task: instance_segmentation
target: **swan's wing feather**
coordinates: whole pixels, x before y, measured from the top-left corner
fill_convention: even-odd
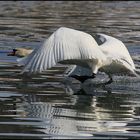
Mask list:
[[[50,36],[44,43],[40,48],[36,48],[26,59],[22,60],[20,60],[21,62],[24,61],[25,66],[22,72],[28,71],[32,73],[33,72],[40,72],[48,69],[54,66],[59,62],[66,60],[80,60],[78,59],[91,60],[89,59],[95,60],[99,59],[102,60],[107,58],[105,56],[99,48],[98,45],[92,36],[86,33],[72,29],[61,27]]]
[[[104,52],[106,56],[112,57],[112,59],[116,59],[118,61],[123,61],[120,59],[122,59],[131,65],[132,69],[135,69],[135,66],[133,61],[126,47],[123,43],[123,42],[111,36],[110,36],[103,34],[97,34],[101,36],[101,38],[105,38],[105,42],[101,45],[100,44],[100,49]]]

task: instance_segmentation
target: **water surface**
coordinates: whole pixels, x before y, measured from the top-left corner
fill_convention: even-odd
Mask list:
[[[19,75],[22,67],[17,67],[15,61],[17,57],[11,57],[6,55],[8,51],[16,47],[33,48],[33,49],[40,46],[46,38],[58,28],[64,26],[84,31],[93,35],[96,33],[105,33],[113,36],[123,41],[127,47],[138,70],[140,67],[140,29],[140,1],[101,1],[49,1],[10,1],[6,2],[2,1],[0,3],[0,138],[23,138],[60,139],[64,138],[75,139],[117,139],[121,138],[128,139],[132,138],[139,139],[140,137],[140,80],[137,78],[125,76],[114,76],[114,82],[105,88],[101,86],[96,86],[91,84],[83,86],[74,79],[64,84],[64,78],[63,73],[67,66],[58,65],[50,70],[38,75],[27,76]]]

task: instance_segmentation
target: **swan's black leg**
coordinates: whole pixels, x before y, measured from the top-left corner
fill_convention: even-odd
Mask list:
[[[87,79],[91,79],[95,78],[96,73],[95,75],[94,73],[90,76],[83,76],[73,75],[69,76],[78,80],[82,83],[84,83]]]
[[[104,85],[107,85],[112,83],[113,81],[113,79],[110,74],[109,77],[110,78],[108,82],[104,83]]]

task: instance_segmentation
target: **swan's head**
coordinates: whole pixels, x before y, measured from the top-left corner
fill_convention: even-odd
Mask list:
[[[33,50],[29,49],[21,48],[17,48],[13,49],[9,54],[8,52],[8,56],[15,56],[20,57],[24,57],[30,54]]]

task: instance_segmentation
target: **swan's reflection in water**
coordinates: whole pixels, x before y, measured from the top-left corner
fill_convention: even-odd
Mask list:
[[[120,137],[127,137],[127,134],[131,133],[133,134],[131,130],[133,126],[137,133],[137,128],[132,124],[140,124],[137,120],[136,116],[139,116],[139,111],[135,111],[140,107],[140,103],[137,99],[140,95],[138,95],[136,91],[131,90],[126,93],[126,91],[121,89],[117,91],[117,89],[119,86],[119,81],[116,87],[116,91],[109,88],[104,89],[101,87],[95,87],[85,88],[80,88],[80,85],[76,84],[77,89],[72,89],[70,85],[65,85],[61,92],[57,94],[46,94],[44,93],[30,94],[24,97],[26,102],[26,106],[24,103],[24,110],[26,113],[26,118],[38,118],[40,121],[40,125],[37,126],[36,130],[44,133],[51,136],[53,138],[59,137],[60,138],[64,136],[67,137],[76,137],[74,138],[81,137],[95,137],[99,135],[101,136],[106,132],[111,132],[106,134],[109,135],[107,136],[120,133]],[[60,83],[57,83],[50,86],[55,87],[53,90],[56,90],[56,88],[60,88]],[[130,86],[129,82],[128,86]],[[111,85],[114,86],[116,85]],[[136,89],[139,87],[135,88]]]

